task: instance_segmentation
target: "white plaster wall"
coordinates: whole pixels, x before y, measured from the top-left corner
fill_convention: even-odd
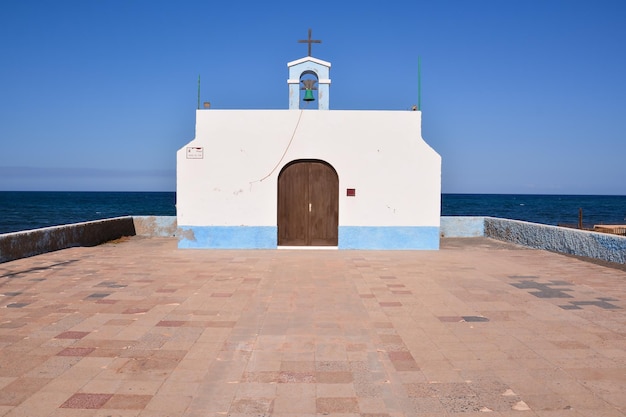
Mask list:
[[[320,159],[335,167],[339,177],[339,225],[344,226],[439,226],[440,208],[441,158],[421,137],[421,112],[399,111],[232,110],[197,110],[196,138],[177,152],[177,212],[179,225],[200,226],[275,226],[277,209],[277,178],[283,166],[296,159]],[[187,146],[204,147],[204,159],[186,159]],[[346,197],[346,188],[356,188],[356,197]]]

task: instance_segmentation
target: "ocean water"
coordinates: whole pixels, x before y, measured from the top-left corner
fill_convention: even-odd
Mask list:
[[[176,196],[174,192],[0,192],[0,233],[4,233],[128,215],[176,216]],[[552,225],[574,225],[578,223],[579,209],[583,209],[583,223],[587,228],[597,224],[626,224],[626,196],[589,196],[543,195],[446,194],[442,194],[442,216],[489,216],[528,221]]]
[[[605,224],[626,224],[626,196],[557,195],[471,194],[443,194],[442,199],[442,215],[451,216],[465,215],[470,216],[486,216],[526,221],[550,225],[565,225],[574,226],[578,224],[579,216],[579,210],[582,209],[583,226],[590,228],[594,225]]]
[[[0,233],[5,233],[58,225],[130,215],[147,215],[172,216],[176,215],[174,192],[0,192]]]

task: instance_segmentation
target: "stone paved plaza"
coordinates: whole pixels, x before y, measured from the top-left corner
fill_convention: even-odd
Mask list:
[[[626,417],[626,271],[561,255],[518,247],[483,238],[444,239],[440,251],[178,250],[175,239],[135,237],[90,248],[74,248],[0,264],[0,416],[100,417],[327,416],[415,416]]]

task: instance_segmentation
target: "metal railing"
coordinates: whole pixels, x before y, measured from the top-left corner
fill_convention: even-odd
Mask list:
[[[626,236],[626,225],[595,225],[593,229],[594,231],[603,233],[607,233],[622,236]]]

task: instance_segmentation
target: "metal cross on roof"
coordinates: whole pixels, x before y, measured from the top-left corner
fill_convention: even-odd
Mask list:
[[[311,53],[311,49],[312,43],[322,43],[322,41],[320,40],[313,40],[311,39],[312,35],[312,29],[308,29],[308,39],[304,40],[298,40],[298,43],[308,43],[308,56],[312,56]]]

